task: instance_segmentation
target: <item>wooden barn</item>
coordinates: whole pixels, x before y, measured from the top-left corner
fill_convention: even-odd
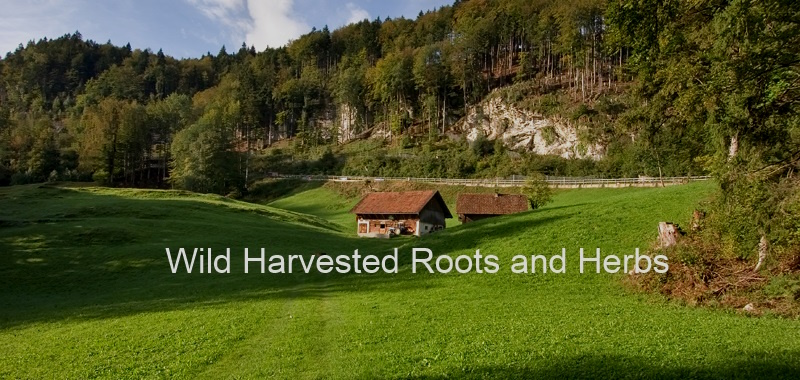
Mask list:
[[[529,208],[529,201],[525,195],[497,194],[460,194],[457,200],[456,207],[460,223],[467,223],[491,217],[516,213],[527,211]]]
[[[358,224],[357,231],[359,236],[366,237],[390,237],[394,235],[414,235],[419,236],[440,230],[445,229],[445,219],[453,217],[438,191],[410,191],[406,192],[383,192],[367,194],[350,212],[356,214]]]

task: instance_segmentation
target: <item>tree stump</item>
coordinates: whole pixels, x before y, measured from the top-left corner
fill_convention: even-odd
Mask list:
[[[679,234],[679,229],[676,224],[665,222],[661,222],[658,227],[659,231],[659,247],[662,248],[670,247],[676,245]]]

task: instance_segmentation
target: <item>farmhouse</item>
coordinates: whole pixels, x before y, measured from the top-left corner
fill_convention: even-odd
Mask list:
[[[407,192],[384,192],[367,194],[350,212],[356,214],[358,224],[357,231],[359,236],[366,237],[390,237],[394,235],[413,235],[420,236],[445,228],[445,219],[453,217],[438,191],[409,191]]]
[[[456,207],[459,220],[463,223],[467,223],[491,217],[527,211],[529,207],[528,198],[524,195],[496,194],[460,194],[457,200]]]

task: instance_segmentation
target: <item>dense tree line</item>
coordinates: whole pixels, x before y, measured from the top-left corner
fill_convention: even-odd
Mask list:
[[[607,12],[611,35],[621,43],[632,48],[630,66],[638,76],[637,94],[642,101],[630,124],[642,136],[659,146],[661,134],[701,134],[708,153],[698,158],[715,175],[721,186],[720,196],[713,208],[714,241],[719,242],[722,250],[743,257],[766,252],[770,242],[780,252],[797,255],[800,201],[800,186],[795,174],[800,166],[800,5],[790,0],[676,1],[637,0],[633,1],[612,1]],[[662,144],[656,151],[666,149]]]
[[[279,139],[293,138],[299,148],[337,143],[339,130],[330,122],[345,117],[351,122],[353,135],[374,128],[394,138],[420,131],[436,138],[493,89],[517,81],[535,81],[563,88],[586,100],[621,80],[624,48],[613,49],[605,44],[603,15],[607,6],[605,0],[583,0],[568,4],[523,0],[471,0],[420,14],[414,21],[406,18],[366,20],[334,30],[313,30],[282,48],[258,52],[244,45],[236,53],[228,53],[224,47],[215,55],[207,54],[200,58],[177,60],[162,53],[85,41],[79,33],[27,43],[0,60],[0,132],[4,136],[0,154],[2,183],[20,183],[57,178],[71,179],[93,177],[111,184],[143,185],[158,184],[169,176],[165,163],[177,174],[194,170],[183,162],[202,163],[207,157],[172,157],[173,151],[191,154],[180,134],[187,128],[197,134],[201,128],[215,129],[213,134],[201,134],[211,145],[231,151],[221,156],[234,161],[237,177],[247,180],[255,152]]]

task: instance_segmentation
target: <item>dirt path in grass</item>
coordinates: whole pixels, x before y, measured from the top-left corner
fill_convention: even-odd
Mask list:
[[[335,294],[328,289],[333,285],[327,281],[315,284],[307,284],[303,276],[297,276],[301,283],[281,292],[286,293],[279,299],[263,301],[263,309],[276,309],[269,307],[277,303],[281,303],[276,310],[269,310],[252,321],[253,325],[248,337],[228,349],[221,358],[208,366],[198,377],[203,378],[215,378],[259,375],[274,377],[306,377],[313,378],[323,376],[331,371],[331,343],[336,342],[338,327],[344,319],[338,310],[338,306]]]

